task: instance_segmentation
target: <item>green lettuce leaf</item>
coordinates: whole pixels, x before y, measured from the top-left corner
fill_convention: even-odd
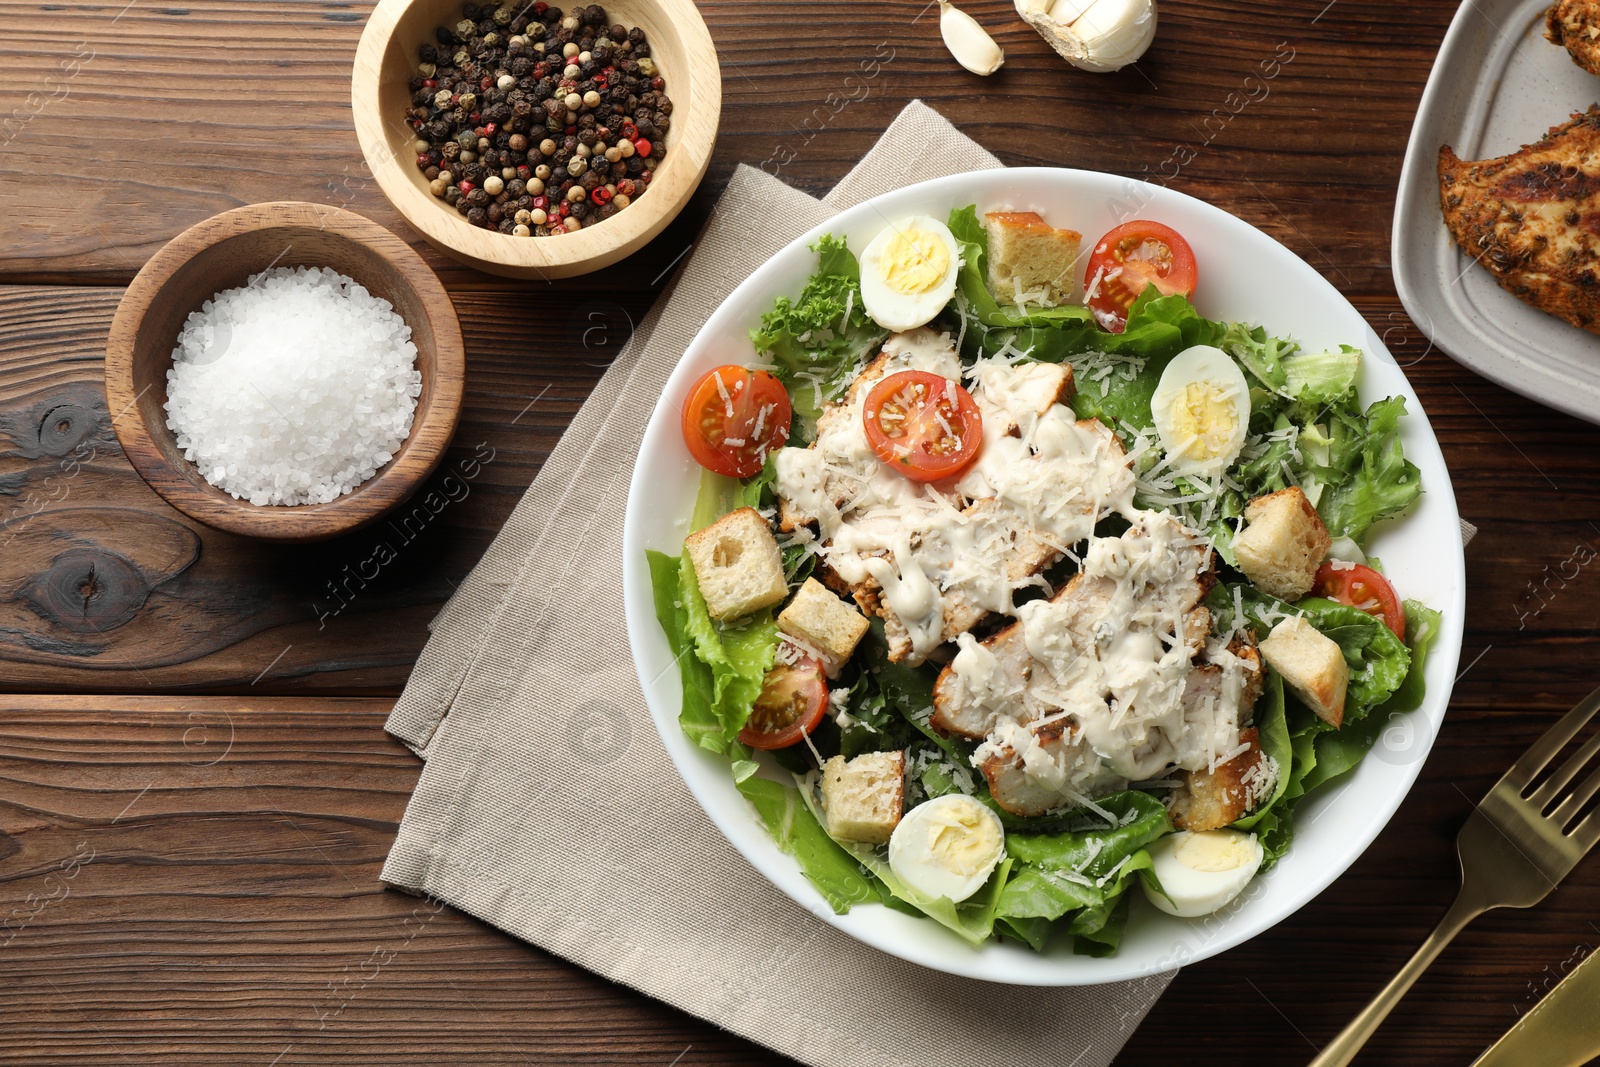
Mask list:
[[[1318,353],[1296,352],[1284,358],[1282,362],[1288,394],[1303,405],[1319,405],[1331,403],[1345,397],[1354,389],[1361,358],[1361,350],[1342,344],[1338,350]]]
[[[1405,412],[1404,397],[1393,397],[1373,403],[1365,412],[1335,411],[1330,428],[1330,467],[1346,474],[1342,479],[1332,480],[1317,507],[1333,537],[1348,536],[1360,543],[1374,522],[1403,512],[1421,495],[1420,469],[1405,459],[1398,433],[1398,422]]]
[[[1263,755],[1273,761],[1279,772],[1273,794],[1252,812],[1234,823],[1234,828],[1245,831],[1254,831],[1263,845],[1268,866],[1279,858],[1288,845],[1287,820],[1278,808],[1289,788],[1294,768],[1293,745],[1287,720],[1285,699],[1282,678],[1269,670],[1264,692],[1254,711],[1254,724],[1258,732]]]
[[[818,266],[795,301],[781,296],[750,336],[758,353],[772,361],[774,373],[789,389],[796,414],[807,423],[813,423],[825,403],[841,393],[889,333],[868,317],[861,299],[859,265],[843,239],[826,234],[812,248],[818,255]]]
[[[1133,882],[1152,865],[1145,847],[1172,829],[1164,804],[1154,796],[1136,791],[1126,791],[1096,800],[1096,804],[1119,818],[1117,826],[1109,827],[1095,815],[1089,828],[1049,834],[1007,833],[1007,850],[1015,862],[1010,879],[1002,890],[995,915],[1002,928],[1040,950],[1058,932],[1076,937],[1075,951],[1096,955],[1113,952],[1120,938],[1125,915],[1122,899]],[[1080,818],[1089,819],[1087,812],[1079,812]]]
[[[710,712],[721,730],[701,732],[694,740],[703,747],[722,753],[743,728],[762,689],[766,673],[774,663],[778,634],[777,625],[769,608],[728,627],[712,620],[699,590],[693,566],[685,550],[679,565],[679,600],[683,614],[683,628],[692,643],[695,657],[711,671],[712,685]],[[691,720],[699,724],[707,721],[698,709]]]
[[[686,550],[676,561],[657,552],[648,552],[657,615],[677,658],[684,689],[680,721],[686,734],[700,746],[719,753],[727,751],[746,722],[775,656],[778,629],[769,608],[728,626],[711,619]],[[691,521],[691,529],[701,530],[738,505],[741,488],[737,481],[705,471]]]
[[[882,901],[882,893],[863,871],[856,859],[830,838],[808,806],[802,802],[799,790],[786,784],[755,776],[749,776],[737,782],[737,787],[754,808],[782,851],[794,857],[804,874],[837,914],[843,914],[856,904]]]
[[[722,739],[722,725],[713,711],[714,685],[711,669],[693,653],[693,640],[687,632],[687,616],[681,605],[679,575],[680,559],[654,551],[646,551],[651,573],[656,614],[676,658],[681,678],[682,704],[680,723],[687,736],[697,744],[717,751]]]

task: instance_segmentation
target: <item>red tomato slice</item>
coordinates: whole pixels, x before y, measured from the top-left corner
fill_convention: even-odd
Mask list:
[[[695,385],[683,410],[682,427],[685,443],[697,462],[716,473],[741,479],[760,472],[768,455],[786,444],[792,420],[792,407],[786,388],[771,374],[729,364],[712,370]]]
[[[1085,286],[1090,295],[1088,303],[1102,326],[1111,332],[1122,333],[1131,306],[1151,283],[1164,295],[1182,294],[1191,297],[1196,287],[1198,274],[1196,259],[1188,242],[1172,228],[1154,221],[1134,220],[1111,229],[1096,245],[1088,262]]]
[[[788,747],[797,743],[816,728],[828,707],[829,697],[824,666],[820,660],[808,654],[798,652],[792,663],[778,662],[765,676],[763,690],[756,700],[749,719],[738,739],[751,748],[770,750]]]
[[[1405,637],[1406,619],[1403,605],[1391,584],[1378,572],[1364,565],[1329,560],[1320,567],[1315,577],[1311,594],[1354,607],[1380,619],[1403,641]]]
[[[930,372],[907,370],[887,376],[872,388],[862,408],[867,439],[880,459],[911,480],[926,482],[952,477],[974,462],[982,445],[983,430],[982,417],[970,393],[961,386]]]

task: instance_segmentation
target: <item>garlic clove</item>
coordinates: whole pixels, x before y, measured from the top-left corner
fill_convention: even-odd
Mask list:
[[[963,68],[975,74],[987,76],[998,70],[1005,63],[1002,49],[975,19],[946,0],[940,0],[940,28],[943,41],[951,54]]]
[[[1157,23],[1155,0],[1013,0],[1017,11],[1061,56],[1078,68],[1099,72],[1113,71],[1139,60],[1154,39]]]

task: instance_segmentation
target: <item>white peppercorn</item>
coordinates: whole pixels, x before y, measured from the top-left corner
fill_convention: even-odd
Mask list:
[[[598,91],[594,90],[590,90],[583,95],[582,100],[583,104],[591,109],[596,108],[600,105],[602,98]]]
[[[543,194],[545,190],[545,182],[537,176],[530,179],[526,182],[527,193],[531,196],[537,196]]]
[[[491,175],[485,179],[483,187],[485,192],[492,196],[497,196],[504,190],[504,181],[497,175]]]
[[[529,212],[531,224],[542,226],[547,220],[547,215],[544,210],[536,208]]]
[[[521,224],[516,224],[513,229],[513,235],[521,237],[526,237],[531,235],[531,230],[527,225]]]
[[[507,91],[515,87],[517,83],[517,79],[509,73],[500,76],[496,83],[498,88],[503,91]]]

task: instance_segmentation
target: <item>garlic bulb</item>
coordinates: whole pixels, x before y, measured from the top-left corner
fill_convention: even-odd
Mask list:
[[[1157,19],[1154,0],[1014,0],[1016,8],[1024,20],[1044,37],[1058,53],[1078,68],[1099,72],[1113,71],[1139,60],[1155,37]]]
[[[942,37],[949,51],[962,67],[975,74],[987,76],[998,70],[1005,63],[1002,49],[975,19],[946,0],[940,0],[940,28]]]

